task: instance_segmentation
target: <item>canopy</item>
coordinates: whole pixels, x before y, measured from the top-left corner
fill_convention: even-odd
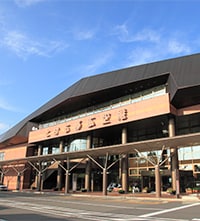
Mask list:
[[[128,153],[141,152],[160,150],[164,147],[167,149],[173,148],[177,148],[200,145],[200,133],[195,133],[191,134],[183,135],[178,136],[162,138],[136,142],[108,146],[95,148],[73,152],[65,152],[57,154],[50,154],[46,155],[34,156],[24,158],[9,160],[0,161],[0,166],[7,165],[7,166],[28,163],[26,162],[50,161],[54,159],[59,161],[60,160],[72,159],[87,158],[89,154],[89,156],[94,157],[103,156],[107,154],[111,155],[128,154]]]

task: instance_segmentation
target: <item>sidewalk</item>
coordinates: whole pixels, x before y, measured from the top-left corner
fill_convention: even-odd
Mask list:
[[[143,199],[150,200],[161,200],[180,201],[200,201],[200,194],[180,194],[178,198],[176,195],[172,195],[165,192],[162,192],[161,197],[159,198],[157,198],[155,193],[127,193],[121,194],[117,192],[108,192],[107,195],[103,195],[103,193],[101,192],[84,192],[78,191],[74,192],[70,192],[66,194],[64,192],[64,191],[44,190],[42,191],[32,190],[23,190],[18,192],[23,192],[39,194],[44,194],[61,195],[67,195],[77,197],[97,197],[115,199],[138,199],[145,200]]]
[[[117,192],[108,192],[107,195],[103,195],[102,192],[78,192],[69,194],[72,195],[85,197],[83,196],[92,197],[98,197],[111,198],[115,198],[132,199],[136,199],[159,200],[168,200],[177,201],[175,200],[182,201],[188,200],[195,201],[200,200],[200,195],[194,194],[189,194],[191,195],[185,194],[181,194],[178,198],[176,195],[172,195],[165,192],[162,193],[160,198],[157,198],[155,193],[130,193],[120,194]]]

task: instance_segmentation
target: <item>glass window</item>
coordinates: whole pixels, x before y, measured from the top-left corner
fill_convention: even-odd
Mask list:
[[[0,161],[3,161],[5,156],[5,153],[4,152],[0,152]]]
[[[138,169],[137,168],[135,169],[130,169],[129,172],[130,175],[138,175]]]
[[[56,154],[61,152],[60,151],[59,147],[52,147],[52,154]]]
[[[160,86],[149,89],[136,93],[127,95],[98,105],[92,107],[92,111],[90,106],[89,110],[88,108],[80,110],[76,112],[74,112],[67,116],[60,117],[55,119],[50,119],[52,120],[48,122],[44,122],[38,126],[40,127],[38,128],[43,128],[56,125],[67,121],[77,119],[81,117],[96,113],[99,113],[103,111],[108,110],[122,106],[132,103],[140,102],[140,101],[153,98],[154,97],[162,95],[166,93],[166,88],[165,84]]]
[[[86,141],[87,143],[86,139],[75,139],[75,140],[71,142],[69,148],[69,152],[74,151],[85,150],[86,148],[86,144],[87,146]]]
[[[200,146],[191,146],[193,147],[180,148],[178,151],[179,156],[179,160],[183,160],[181,161],[185,160],[196,159],[200,159]]]
[[[183,170],[187,170],[185,171],[189,170],[191,171],[192,169],[193,171],[193,167],[192,164],[182,164],[184,165],[180,165],[179,168],[179,169]]]
[[[43,153],[43,155],[47,155],[48,153],[48,147],[43,147],[42,155]]]

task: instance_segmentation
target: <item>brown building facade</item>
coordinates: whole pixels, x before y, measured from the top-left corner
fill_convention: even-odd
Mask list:
[[[196,54],[138,66],[84,78],[79,81],[48,102],[8,131],[0,136],[0,168],[1,182],[7,185],[9,189],[51,189],[68,191],[102,191],[105,196],[107,192],[107,186],[111,183],[119,183],[125,192],[131,191],[136,184],[140,191],[156,191],[158,198],[162,191],[172,189],[178,194],[186,191],[188,187],[192,189],[197,189],[200,182],[200,76],[200,54]]]

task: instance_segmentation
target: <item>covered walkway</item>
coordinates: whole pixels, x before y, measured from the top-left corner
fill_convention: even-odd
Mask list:
[[[106,157],[114,155],[118,155],[122,158],[128,154],[136,152],[141,153],[145,151],[150,151],[166,149],[176,148],[199,145],[200,143],[200,133],[193,133],[193,134],[177,136],[151,140],[138,142],[128,143],[97,148],[91,149],[75,152],[65,152],[57,154],[54,154],[35,156],[18,159],[5,161],[1,161],[0,164],[1,169],[0,172],[2,177],[4,172],[3,168],[7,167],[11,167],[17,172],[18,176],[18,180],[17,187],[21,186],[20,185],[20,178],[23,174],[26,169],[24,167],[22,171],[17,170],[17,165],[28,164],[32,166],[37,171],[38,175],[38,185],[37,189],[42,190],[41,186],[42,184],[42,173],[49,168],[47,167],[42,169],[35,165],[39,165],[43,162],[51,162],[53,161],[61,166],[61,168],[65,170],[66,174],[65,175],[65,193],[69,193],[69,179],[70,173],[76,166],[70,168],[69,165],[70,160],[79,159],[77,165],[82,161],[87,158],[88,158],[95,162],[95,157],[104,156]],[[102,169],[103,179],[103,195],[107,195],[107,180],[108,172],[112,165],[107,165],[107,161],[104,165],[97,165]],[[160,178],[160,172],[159,165],[156,164],[155,167],[156,192],[155,193],[156,197],[161,197]],[[61,162],[65,161],[68,166],[64,168],[61,163]],[[178,186],[176,190],[178,195],[180,195]],[[177,186],[179,183],[179,179],[177,175]]]

